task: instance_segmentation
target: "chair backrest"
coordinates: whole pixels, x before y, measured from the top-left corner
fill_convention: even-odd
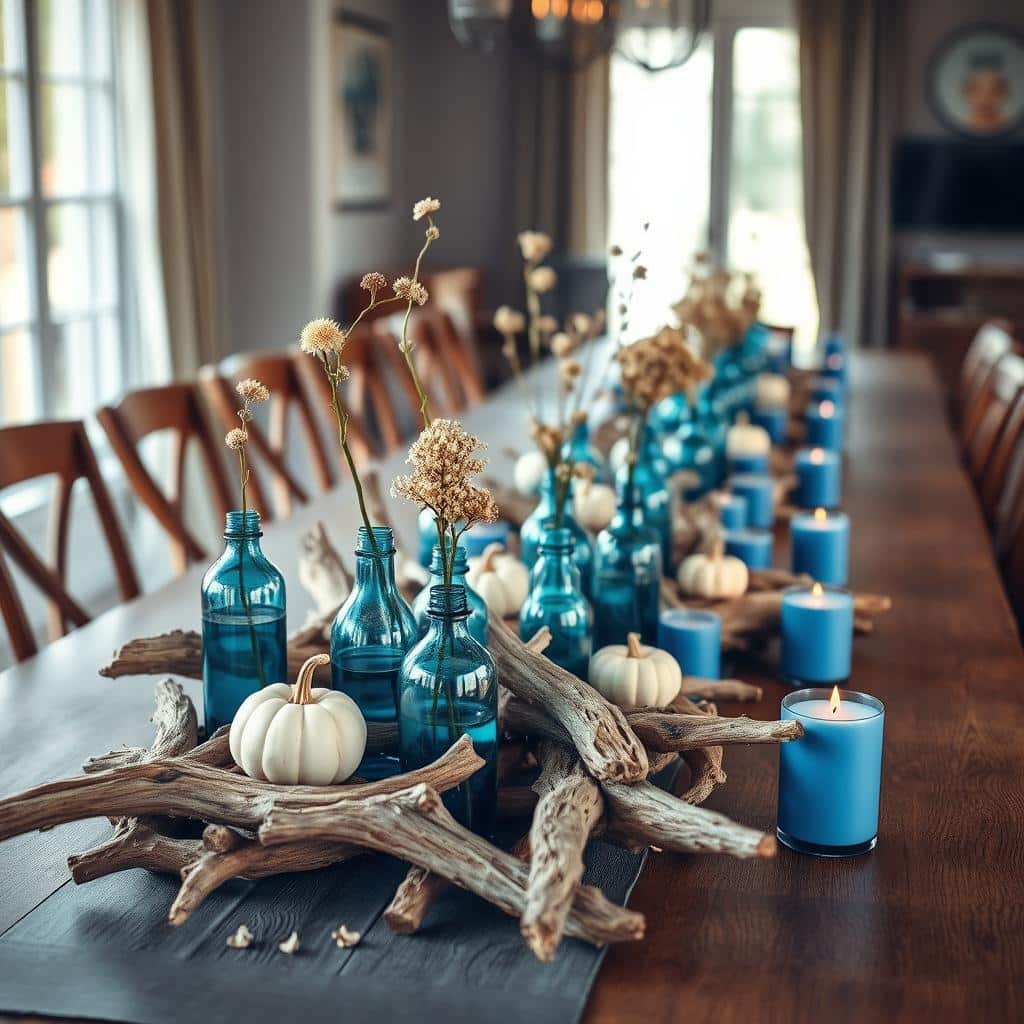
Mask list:
[[[241,379],[256,378],[266,385],[271,394],[268,430],[264,431],[256,422],[249,423],[250,448],[269,469],[273,477],[275,511],[281,518],[290,514],[293,499],[305,504],[309,501],[307,491],[287,464],[289,411],[294,407],[304,435],[313,472],[319,489],[326,492],[334,485],[335,479],[306,387],[299,373],[299,365],[291,352],[269,353],[235,354],[216,366],[203,367],[199,372],[200,385],[206,398],[225,431],[240,425],[236,414],[241,405],[234,387]],[[257,465],[250,462],[250,483],[256,508],[267,506],[266,494]]]
[[[1010,325],[1004,321],[994,320],[982,325],[969,346],[962,363],[957,399],[958,410],[962,421],[966,421],[983,388],[1001,357],[1013,349],[1013,344]]]
[[[979,483],[979,492],[984,513],[989,524],[993,526],[999,526],[1000,512],[1012,487],[1024,483],[1024,391],[1020,391],[1010,408],[999,436]],[[1017,469],[1018,459],[1022,461]]]
[[[1005,354],[996,365],[989,384],[985,388],[987,399],[965,453],[968,469],[973,479],[980,483],[991,461],[1003,434],[1009,415],[1024,386],[1024,358],[1011,352]]]
[[[408,337],[412,345],[416,368],[425,392],[429,397],[432,411],[446,417],[454,416],[466,406],[466,396],[460,384],[457,361],[464,358],[464,352],[451,327],[450,319],[436,308],[426,307],[422,309],[414,309],[409,318]],[[387,331],[390,346],[397,346],[404,314],[399,314],[378,325],[377,330],[383,336]]]
[[[105,406],[98,411],[97,418],[106,432],[112,447],[122,464],[136,497],[144,503],[170,537],[173,565],[178,572],[183,572],[191,560],[204,560],[207,556],[202,547],[187,528],[184,519],[186,457],[189,441],[195,441],[199,446],[218,513],[223,517],[235,506],[220,448],[213,436],[204,415],[196,386],[191,383],[174,383],[127,393],[115,406]],[[166,431],[172,432],[174,440],[173,484],[169,495],[165,495],[143,463],[138,450],[139,443],[146,437]],[[254,500],[253,505],[263,514],[264,510]]]
[[[5,554],[49,600],[49,634],[52,640],[64,634],[69,625],[80,626],[89,621],[89,615],[69,593],[66,586],[68,537],[72,489],[77,480],[85,479],[92,495],[100,524],[113,562],[121,597],[126,601],[140,594],[139,584],[117,517],[82,421],[55,421],[0,428],[0,490],[51,474],[57,476],[57,493],[50,512],[48,555],[52,568],[44,563],[4,514],[0,513],[0,608],[9,632],[15,657],[20,661],[36,653],[37,647],[27,617],[4,558]]]
[[[482,274],[478,268],[463,267],[435,272],[430,279],[429,288],[432,304],[449,318],[447,343],[450,347],[463,390],[470,404],[475,404],[484,398],[486,391],[483,381],[482,364],[478,341],[478,329],[482,313]]]

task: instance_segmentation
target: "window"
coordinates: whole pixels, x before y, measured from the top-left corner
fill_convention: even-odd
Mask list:
[[[121,269],[121,213],[117,190],[113,50],[110,0],[0,0],[0,423],[85,414],[122,389],[125,363]]]
[[[763,290],[762,319],[771,324],[796,326],[796,347],[806,350],[816,339],[818,317],[804,232],[797,34],[789,23],[786,5],[733,2],[714,5],[719,12],[698,51],[680,68],[648,75],[620,57],[613,57],[611,85],[610,240],[632,245],[644,220],[652,223],[646,245],[649,279],[636,293],[631,323],[639,332],[657,328],[683,290],[690,258],[695,251],[707,248],[718,262],[736,271],[754,271]],[[779,8],[772,17],[765,14],[766,8]]]

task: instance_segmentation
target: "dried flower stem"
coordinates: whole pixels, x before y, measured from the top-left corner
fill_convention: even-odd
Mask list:
[[[420,402],[419,411],[425,428],[430,426],[431,420],[429,409],[429,400],[424,390],[412,356],[412,347],[408,340],[408,327],[415,299],[411,295],[407,301],[406,311],[403,320],[401,343],[400,347]],[[431,229],[434,225],[431,217],[427,215],[428,228],[423,245],[418,253],[412,278],[413,284],[418,284],[422,261],[433,240]]]

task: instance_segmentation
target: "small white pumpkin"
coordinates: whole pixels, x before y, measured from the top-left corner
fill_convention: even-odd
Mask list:
[[[691,555],[684,559],[679,568],[677,577],[681,590],[688,596],[714,599],[736,597],[745,593],[748,585],[749,575],[748,569],[744,562],[733,556],[724,555],[723,542],[719,539],[714,542],[710,552]]]
[[[790,382],[784,375],[771,373],[760,373],[756,379],[755,386],[755,399],[758,409],[768,409],[787,408],[790,398]]]
[[[514,466],[513,473],[513,480],[515,488],[524,496],[534,496],[538,494],[549,469],[547,458],[539,451],[531,450],[518,457]]]
[[[771,448],[771,441],[770,436],[764,428],[750,423],[749,418],[746,413],[740,412],[737,417],[735,424],[728,430],[726,441],[726,448],[728,456],[732,457],[741,456],[754,456],[769,455]]]
[[[506,552],[503,545],[496,543],[488,546],[480,557],[469,558],[466,580],[469,586],[481,596],[491,613],[500,618],[508,618],[517,615],[527,595],[529,587],[529,572],[523,563],[515,556]]]
[[[307,660],[300,669],[294,687],[284,683],[268,685],[245,699],[234,716],[229,733],[229,749],[234,760],[249,777],[279,784],[300,785],[328,785],[343,782],[353,774],[365,751],[367,727],[359,707],[347,694],[326,688],[311,688],[315,668],[330,663],[329,655],[319,654]]]
[[[573,499],[573,510],[575,518],[588,530],[594,533],[599,532],[610,524],[616,509],[616,495],[612,488],[603,484],[595,483],[590,479],[585,479],[577,484]]]
[[[669,653],[654,647],[641,645],[639,634],[629,633],[626,645],[611,645],[600,649],[590,659],[588,675],[590,684],[612,703],[625,709],[641,706],[666,706],[679,694],[682,682],[682,671],[676,659]]]

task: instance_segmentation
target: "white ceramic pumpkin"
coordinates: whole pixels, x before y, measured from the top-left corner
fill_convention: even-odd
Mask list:
[[[774,409],[787,407],[790,399],[790,383],[784,375],[771,373],[762,373],[757,376],[755,384],[755,399],[757,407],[761,409]]]
[[[525,496],[534,496],[538,494],[549,467],[546,457],[539,451],[531,450],[518,457],[512,473],[515,489]]]
[[[517,615],[527,595],[529,587],[529,572],[523,563],[515,556],[506,552],[503,545],[496,543],[488,546],[480,556],[469,559],[466,579],[469,586],[481,596],[491,613],[500,618],[507,618]]]
[[[682,672],[676,659],[669,653],[654,647],[641,645],[639,634],[629,633],[626,645],[612,645],[599,649],[590,659],[588,676],[590,684],[612,703],[625,709],[641,706],[666,706],[679,694],[682,682]]]
[[[769,455],[771,448],[771,441],[770,436],[764,428],[749,422],[749,417],[744,413],[740,413],[734,425],[729,428],[726,439],[726,447],[727,453],[730,457],[743,456],[754,456]]]
[[[748,585],[749,575],[747,566],[738,558],[724,554],[722,540],[716,540],[709,553],[693,554],[684,559],[679,568],[677,577],[681,591],[689,596],[713,599],[736,597],[745,593]]]
[[[244,700],[232,721],[229,734],[229,749],[235,761],[249,777],[280,784],[328,785],[342,782],[354,773],[365,751],[367,727],[359,707],[347,694],[327,688],[311,688],[315,668],[330,663],[329,655],[319,654],[307,660],[300,669],[294,687],[282,682],[266,686]]]
[[[599,532],[610,524],[616,509],[616,495],[611,487],[585,479],[577,484],[573,499],[573,513],[578,522],[593,533]]]

